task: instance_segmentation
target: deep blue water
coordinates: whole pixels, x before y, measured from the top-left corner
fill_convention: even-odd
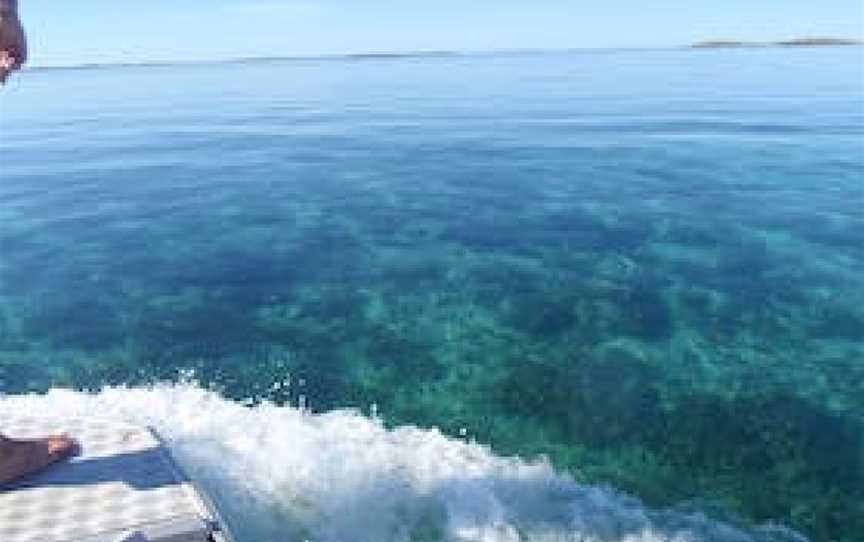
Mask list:
[[[740,526],[776,522],[816,540],[853,542],[864,528],[864,48],[618,51],[418,58],[321,60],[30,71],[0,92],[0,393],[11,395],[62,387],[96,390],[108,384],[137,386],[189,376],[231,399],[307,405],[319,414],[341,408],[374,409],[389,426],[416,425],[490,445],[498,455],[548,456],[557,469],[587,483],[608,484],[639,497],[653,510],[685,507]],[[576,527],[549,540],[578,540]]]

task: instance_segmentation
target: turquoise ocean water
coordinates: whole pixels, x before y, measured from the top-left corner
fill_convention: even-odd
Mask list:
[[[539,54],[334,59],[29,71],[0,93],[0,411],[112,417],[156,425],[185,466],[215,495],[244,542],[561,541],[859,541],[864,531],[864,49],[608,51]]]

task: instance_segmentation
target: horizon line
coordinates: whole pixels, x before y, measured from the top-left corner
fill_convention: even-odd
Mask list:
[[[394,51],[284,55],[243,56],[207,59],[196,59],[192,58],[171,60],[85,62],[85,63],[26,66],[24,69],[33,71],[63,69],[82,69],[108,67],[155,67],[181,65],[198,65],[267,62],[337,60],[366,60],[433,57],[480,56],[562,53],[585,51],[639,50],[655,50],[685,48],[690,46],[659,46],[657,47],[599,47],[500,49],[478,50],[438,50]]]
[[[413,58],[433,58],[487,56],[499,56],[612,51],[652,51],[696,50],[701,43],[742,43],[750,45],[777,46],[788,45],[791,40],[759,41],[723,39],[725,40],[708,40],[682,45],[652,46],[611,46],[560,48],[533,48],[470,50],[429,50],[310,54],[306,55],[276,55],[244,56],[208,59],[180,59],[172,60],[87,62],[67,64],[25,66],[26,71],[72,70],[96,69],[114,67],[158,67],[278,62],[305,61],[370,60],[379,60]],[[834,39],[849,42],[838,46],[864,46],[864,40],[853,38],[800,38],[804,40],[811,39]]]

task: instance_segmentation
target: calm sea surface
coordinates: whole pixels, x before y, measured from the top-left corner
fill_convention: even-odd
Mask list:
[[[794,541],[859,542],[864,528],[864,48],[685,51],[618,51],[525,55],[283,61],[177,66],[30,71],[0,91],[0,395],[0,410],[111,416],[156,425],[183,463],[216,497],[245,542],[548,541]]]

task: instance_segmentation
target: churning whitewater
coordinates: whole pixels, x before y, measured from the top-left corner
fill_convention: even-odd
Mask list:
[[[699,513],[649,510],[636,499],[609,488],[577,484],[572,478],[555,472],[546,461],[496,457],[486,446],[443,436],[439,430],[404,427],[388,430],[381,421],[350,410],[314,414],[299,408],[263,404],[251,407],[225,399],[217,393],[187,382],[140,388],[108,388],[96,394],[55,389],[44,395],[0,396],[0,420],[5,412],[19,415],[99,418],[153,426],[167,441],[173,453],[190,475],[212,495],[243,542],[397,542],[420,541],[486,542],[576,542],[625,541],[629,542],[766,541],[801,542],[802,538],[783,528],[768,526],[750,532],[715,521]]]

